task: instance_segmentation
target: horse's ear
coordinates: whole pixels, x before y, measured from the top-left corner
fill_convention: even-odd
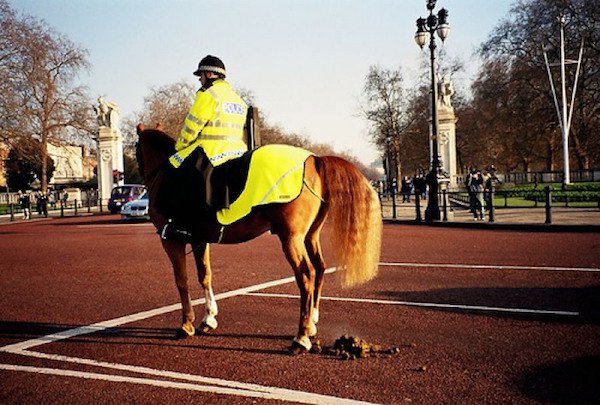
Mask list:
[[[159,121],[156,125],[155,129],[161,131],[163,130],[162,123],[160,122]]]
[[[144,125],[141,123],[139,123],[136,128],[136,129],[138,136],[142,133],[145,129]]]

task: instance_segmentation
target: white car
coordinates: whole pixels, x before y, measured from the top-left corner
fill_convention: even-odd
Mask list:
[[[145,219],[149,220],[150,218],[148,213],[149,209],[149,200],[148,193],[146,192],[137,199],[127,203],[122,206],[121,211],[121,215],[122,219],[126,220],[133,219]]]

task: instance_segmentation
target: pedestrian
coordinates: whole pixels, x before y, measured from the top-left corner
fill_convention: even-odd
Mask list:
[[[47,201],[50,205],[52,209],[55,209],[56,207],[56,199],[55,194],[50,191],[48,191],[47,196]]]
[[[414,195],[417,196],[418,194],[421,199],[425,199],[426,197],[426,191],[427,187],[425,178],[421,172],[419,172],[415,177],[413,181],[413,185]]]
[[[402,203],[406,202],[410,203],[410,199],[413,187],[413,185],[410,177],[408,176],[403,176],[402,180],[401,181],[401,185]]]
[[[467,183],[469,192],[471,213],[472,212],[475,220],[484,220],[483,214],[484,200],[483,202],[484,185],[484,181],[482,173],[478,169],[473,169],[468,177]]]
[[[40,192],[37,198],[38,198],[38,206],[39,204],[38,214],[41,215],[48,216],[48,198],[46,194],[42,192]]]
[[[69,195],[67,191],[64,191],[62,198],[63,205],[65,208],[69,205],[68,204]]]
[[[36,202],[36,210],[38,215],[42,215],[42,209],[41,200],[41,196],[44,194],[40,191],[39,191],[35,194]]]
[[[490,211],[492,202],[492,194],[495,184],[501,183],[501,182],[496,175],[496,169],[494,165],[489,165],[486,169],[483,175],[484,181],[485,198],[486,210]]]
[[[19,200],[18,201],[20,206],[23,211],[23,219],[27,220],[30,219],[30,213],[31,201],[30,197],[28,193],[24,193],[20,190],[19,189],[18,196]]]
[[[385,191],[384,182],[380,180],[377,183],[377,189],[380,199],[381,200],[383,196]]]

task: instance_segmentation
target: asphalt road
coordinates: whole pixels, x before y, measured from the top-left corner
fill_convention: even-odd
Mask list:
[[[177,293],[167,259],[149,223],[122,223],[116,215],[96,217],[56,219],[0,226],[0,403],[276,403],[284,401],[303,403],[339,403],[357,401],[377,403],[593,403],[600,397],[600,234],[556,232],[550,233],[497,230],[448,228],[386,224],[379,277],[362,287],[341,289],[335,272],[326,276],[318,335],[326,353],[291,356],[286,353],[298,323],[298,292],[276,238],[268,234],[244,245],[212,247],[215,292],[219,301],[219,328],[211,335],[178,340],[173,338],[180,321]],[[397,347],[399,353],[346,361],[326,352],[344,333],[387,348]],[[196,298],[203,297],[190,262],[188,266]],[[201,304],[196,311],[201,319]]]

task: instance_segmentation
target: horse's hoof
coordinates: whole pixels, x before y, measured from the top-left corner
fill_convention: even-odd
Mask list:
[[[204,322],[201,322],[199,326],[199,331],[200,333],[205,335],[210,334],[214,329],[215,331],[216,327],[213,327]]]
[[[311,337],[311,340],[312,346],[310,350],[310,353],[318,354],[322,353],[322,349],[321,345],[320,340],[315,337]]]
[[[182,328],[178,330],[177,329],[176,336],[175,334],[176,339],[185,339],[189,337],[194,336],[195,332],[196,331],[192,329],[191,332],[183,328]]]
[[[293,341],[290,350],[290,354],[295,355],[304,354],[310,351],[312,347],[312,344],[309,338],[305,336],[300,337],[302,338],[295,337]]]
[[[305,348],[305,347],[298,343],[294,341],[291,346],[289,350],[289,353],[294,356],[298,355],[302,355],[307,353],[310,351]]]

